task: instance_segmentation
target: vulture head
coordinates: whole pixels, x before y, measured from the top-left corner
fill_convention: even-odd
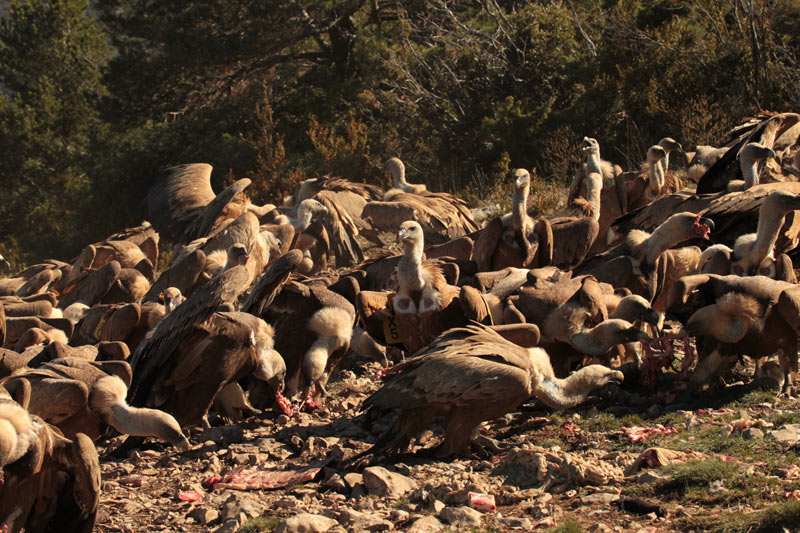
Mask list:
[[[115,375],[101,378],[92,387],[89,398],[89,405],[92,411],[96,413],[108,424],[124,434],[135,436],[153,436],[171,443],[184,452],[189,449],[188,441],[182,432],[179,424],[173,416],[165,412],[155,409],[130,407],[126,402],[127,387],[121,378]]]
[[[405,167],[402,161],[398,157],[393,157],[384,162],[384,169],[391,174],[393,182],[393,186],[399,188],[405,181]]]
[[[308,397],[311,386],[316,385],[315,392],[326,394],[325,387],[329,376],[328,372],[330,367],[337,362],[334,355],[338,353],[342,355],[349,349],[351,338],[353,334],[353,318],[346,310],[336,307],[324,307],[318,311],[309,319],[308,328],[317,334],[317,338],[304,356],[303,367],[307,381],[303,394],[304,399]]]
[[[530,175],[528,171],[521,168],[513,170],[514,190],[523,190],[529,187],[530,183]]]
[[[734,250],[723,244],[718,244],[708,247],[703,251],[699,262],[700,268],[700,272],[704,274],[710,274],[727,275],[730,270],[731,255]]]
[[[227,251],[228,257],[228,265],[226,269],[232,266],[241,265],[245,265],[249,258],[249,254],[245,245],[239,243],[235,243],[229,247]]]
[[[647,334],[635,327],[628,321],[621,319],[608,319],[589,329],[584,330],[570,338],[570,344],[584,354],[597,356],[604,355],[614,346],[631,342],[642,341],[648,342],[652,340]]]
[[[0,256],[0,274],[6,274],[10,272],[11,268],[11,266],[9,262],[1,255]]]
[[[258,361],[253,374],[256,378],[268,383],[274,392],[281,392],[284,387],[284,381],[286,373],[286,368],[284,360],[281,356],[274,348],[274,328],[259,318],[256,327],[252,333],[251,341],[256,348]]]
[[[593,138],[585,137],[583,138],[582,149],[583,153],[587,156],[591,156],[594,155],[599,156],[600,152],[599,144],[597,140]]]
[[[648,163],[653,164],[657,163],[665,159],[667,155],[667,152],[661,146],[657,145],[653,145],[648,149],[647,154],[647,159]]]
[[[693,237],[699,237],[708,240],[710,232],[714,229],[714,221],[697,214],[694,219],[691,227],[694,233]],[[679,215],[673,215],[674,217]],[[681,214],[685,215],[686,213]]]
[[[674,151],[679,152],[684,152],[681,144],[672,138],[668,137],[664,137],[659,141],[658,146],[662,148],[665,152],[667,154]]]
[[[406,221],[401,224],[397,234],[398,242],[403,246],[404,252],[412,251],[418,248],[421,249],[424,243],[424,238],[422,229],[419,223],[415,221]]]
[[[640,321],[656,326],[658,325],[660,318],[659,313],[653,309],[648,301],[644,298],[638,295],[627,295],[621,299],[614,313],[614,318],[621,318],[632,323]]]
[[[161,296],[165,308],[165,312],[168,313],[172,311],[186,299],[178,288],[174,287],[168,287],[162,292]]]
[[[773,149],[759,143],[749,143],[743,147],[739,154],[740,162],[744,167],[745,164],[750,165],[758,161],[770,158],[777,158],[777,156]]]

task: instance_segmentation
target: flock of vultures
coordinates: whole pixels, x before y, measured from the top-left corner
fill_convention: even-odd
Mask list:
[[[120,451],[136,449],[148,437],[188,451],[188,428],[209,424],[209,410],[235,422],[244,416],[287,417],[319,407],[343,360],[354,355],[383,362],[382,386],[361,405],[368,417],[391,416],[394,424],[363,453],[343,458],[341,468],[356,468],[368,460],[405,453],[435,417],[443,417],[444,438],[435,449],[415,449],[442,459],[470,453],[480,423],[504,415],[534,397],[554,410],[576,406],[605,385],[640,386],[661,403],[723,384],[732,367],[745,357],[756,361],[756,376],[788,395],[794,394],[800,314],[800,296],[791,256],[800,238],[800,114],[784,113],[754,117],[733,130],[722,147],[699,146],[691,153],[670,137],[649,148],[640,169],[626,171],[602,159],[598,141],[584,137],[581,168],[573,179],[565,209],[549,217],[532,218],[526,209],[532,175],[522,168],[510,172],[511,212],[478,225],[463,200],[407,181],[402,160],[391,157],[384,166],[394,181],[390,190],[329,176],[305,180],[282,206],[251,204],[245,192],[251,180],[239,179],[217,195],[210,186],[211,166],[188,163],[156,174],[146,199],[148,222],[89,245],[71,263],[50,259],[0,279],[0,460],[0,523],[5,531],[92,531],[98,510],[101,482],[96,441],[109,435],[128,435]],[[159,260],[159,239],[176,244],[167,261]]]

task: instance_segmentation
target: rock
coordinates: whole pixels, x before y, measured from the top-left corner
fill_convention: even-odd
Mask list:
[[[430,515],[418,519],[414,521],[408,530],[409,533],[430,533],[440,531],[445,527],[443,523],[439,521],[436,517]]]
[[[533,526],[532,522],[528,518],[510,517],[502,519],[502,523],[507,527],[511,529],[518,530],[531,530]]]
[[[338,474],[333,474],[324,484],[326,488],[330,489],[337,492],[344,492],[348,489],[342,477]]]
[[[347,527],[352,531],[387,531],[394,528],[394,524],[388,521],[376,516],[372,513],[369,514],[360,512],[353,509],[344,509],[339,515],[339,523]]]
[[[209,428],[203,431],[198,439],[205,441],[212,441],[218,445],[225,445],[242,442],[244,438],[244,432],[241,427],[234,425],[228,425]]]
[[[397,473],[391,472],[382,467],[374,466],[364,469],[363,474],[363,481],[369,493],[381,497],[399,498],[412,491],[417,488],[416,482],[412,479]]]
[[[716,495],[725,493],[730,490],[724,486],[724,480],[718,480],[712,481],[709,485],[708,490],[708,494],[712,495]]]
[[[203,525],[207,525],[214,521],[218,519],[220,515],[219,511],[207,507],[199,506],[201,507],[196,507],[187,515],[196,521],[199,524]]]
[[[302,513],[286,519],[279,523],[275,531],[277,533],[323,533],[328,531],[338,524],[336,520],[320,515],[316,515],[308,513]]]
[[[745,429],[742,433],[743,438],[747,440],[751,440],[762,439],[764,436],[764,432],[760,429],[753,427]]]
[[[601,523],[596,523],[598,524],[594,524],[587,529],[588,532],[593,533],[609,533],[613,531],[610,527],[606,525]]]
[[[800,441],[800,436],[793,432],[783,429],[777,429],[769,432],[769,436],[779,442],[790,445],[793,445]]]
[[[363,482],[363,478],[362,474],[356,473],[348,473],[344,475],[344,482],[351,490],[358,484]]]
[[[236,518],[243,514],[248,518],[260,516],[266,509],[267,505],[254,497],[249,495],[237,492],[233,494],[225,501],[222,512],[222,520],[225,521]]]
[[[431,498],[428,503],[427,510],[433,514],[437,515],[443,511],[446,506],[443,502],[434,498]]]
[[[213,533],[234,533],[240,529],[240,525],[238,521],[234,519],[230,520],[226,520],[220,527],[216,529]]]
[[[480,526],[482,514],[478,511],[466,506],[459,506],[457,507],[446,507],[439,515],[439,517],[450,525],[470,527]]]
[[[667,479],[666,476],[661,475],[655,471],[649,470],[643,472],[635,478],[635,482],[641,484],[651,484],[659,482]]]
[[[580,499],[583,504],[608,505],[613,501],[619,499],[619,495],[607,493],[597,493],[584,496],[583,495]]]

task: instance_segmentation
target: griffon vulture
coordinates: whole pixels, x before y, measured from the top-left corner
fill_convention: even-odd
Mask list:
[[[782,392],[793,393],[793,379],[798,367],[797,341],[800,330],[800,296],[796,285],[759,276],[745,277],[701,274],[682,278],[670,288],[666,310],[685,324],[684,333],[702,338],[701,359],[689,382],[695,387],[700,386],[725,363],[730,365],[744,355],[757,359],[779,353],[780,364],[785,378]]]
[[[251,374],[269,383],[278,390],[282,387],[283,361],[273,347],[273,328],[261,320],[246,313],[217,311],[222,304],[230,305],[249,285],[250,277],[246,267],[236,266],[221,274],[202,287],[161,321],[150,336],[141,343],[131,357],[131,365],[135,374],[127,397],[132,405],[157,408],[172,414],[183,427],[198,424],[206,414],[216,394],[229,383]],[[278,260],[263,277],[272,277],[284,265]]]
[[[700,179],[697,186],[697,194],[705,194],[724,191],[730,181],[744,179],[742,165],[736,163],[748,143],[758,143],[769,149],[776,149],[776,140],[800,122],[800,116],[796,113],[780,113],[758,121],[752,121],[735,129],[732,133],[733,140],[728,144],[729,148],[721,158],[714,163]]]
[[[555,377],[546,352],[527,343],[525,347],[512,343],[490,327],[479,325],[450,329],[413,357],[387,370],[388,378],[382,387],[363,403],[366,409],[401,409],[400,414],[389,432],[378,440],[369,452],[403,452],[413,438],[437,416],[445,416],[445,439],[437,453],[443,456],[466,453],[480,422],[502,416],[533,396],[554,409],[568,408],[583,402],[593,390],[612,382],[621,382],[623,373],[598,365],[585,367],[563,380]],[[526,330],[532,327],[527,325],[519,325]]]
[[[512,212],[500,218],[494,219],[475,235],[475,246],[473,252],[473,258],[477,265],[479,271],[498,270],[508,267],[525,268],[532,268],[549,265],[553,256],[553,236],[550,223],[546,218],[532,219],[527,213],[527,203],[530,186],[530,173],[524,169],[514,169],[513,176]]]
[[[27,410],[60,429],[66,437],[72,438],[78,433],[84,433],[94,441],[104,434],[109,426],[126,435],[158,438],[175,445],[182,450],[188,449],[189,445],[176,420],[169,414],[153,409],[131,407],[126,403],[127,383],[131,378],[130,366],[125,361],[111,361],[96,363],[74,358],[53,360],[35,369],[27,369],[3,380],[2,384],[13,396],[20,387],[28,387],[20,382],[26,380],[30,387],[30,401]]]
[[[478,230],[479,228],[472,218],[469,210],[464,202],[450,194],[421,191],[417,193],[407,192],[400,188],[395,188],[386,193],[382,201],[371,201],[364,206],[362,217],[378,230],[395,233],[405,220],[415,220],[423,227],[426,243],[440,244]]]
[[[93,530],[100,498],[100,467],[97,452],[92,442],[86,435],[78,434],[71,440],[64,438],[60,431],[36,416],[30,414],[19,404],[7,397],[5,391],[0,399],[0,465],[2,469],[2,483],[0,487],[0,529],[9,533],[40,533],[54,531],[67,531],[79,533],[89,533]]]

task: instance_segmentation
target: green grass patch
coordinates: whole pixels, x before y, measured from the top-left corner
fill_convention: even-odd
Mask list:
[[[745,394],[735,403],[742,406],[753,406],[765,403],[774,403],[777,399],[775,391],[763,390],[755,390]]]
[[[583,529],[577,521],[573,518],[568,518],[563,524],[549,528],[545,529],[543,533],[579,533],[583,532]]]
[[[674,492],[682,494],[695,487],[701,487],[706,488],[711,482],[720,480],[729,481],[738,475],[739,469],[736,465],[724,462],[718,459],[711,459],[707,460],[694,460],[665,467],[662,472],[669,479],[656,483],[655,492],[662,493]]]
[[[681,529],[708,531],[714,533],[769,533],[785,531],[796,531],[797,526],[800,522],[800,502],[792,500],[787,502],[771,506],[763,510],[751,513],[729,512],[693,517],[680,521]]]
[[[281,518],[272,516],[260,516],[262,517],[251,518],[242,526],[241,533],[250,533],[271,532],[275,530],[281,521]]]

